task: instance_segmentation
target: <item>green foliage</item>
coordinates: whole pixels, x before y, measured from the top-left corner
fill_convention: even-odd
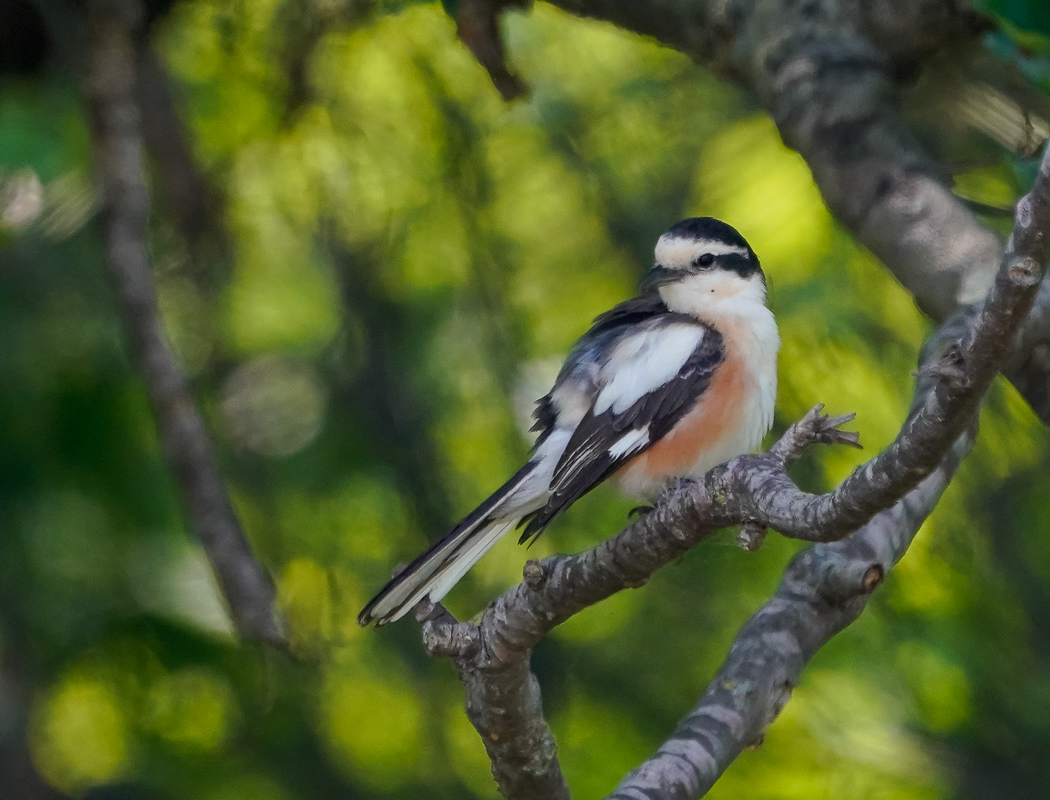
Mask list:
[[[901,287],[833,223],[801,159],[783,146],[769,120],[682,56],[617,30],[539,6],[504,20],[509,51],[533,90],[528,100],[504,106],[438,4],[381,4],[367,17],[334,0],[304,4],[302,13],[332,20],[305,53],[290,54],[285,2],[181,2],[153,33],[181,93],[195,157],[225,200],[219,213],[230,238],[222,259],[183,244],[158,202],[152,244],[165,323],[216,435],[235,502],[255,547],[275,578],[296,657],[268,656],[234,644],[212,579],[179,514],[139,381],[128,364],[92,214],[87,139],[74,81],[57,74],[0,86],[0,179],[28,168],[42,184],[41,210],[28,224],[4,224],[0,260],[0,669],[22,692],[32,764],[51,786],[74,797],[120,783],[137,795],[162,798],[495,797],[483,748],[462,714],[460,690],[448,668],[424,658],[411,620],[377,632],[357,629],[355,614],[391,571],[502,482],[526,456],[529,401],[545,392],[566,350],[596,314],[632,293],[659,233],[684,215],[716,214],[740,228],[764,261],[783,338],[777,430],[822,401],[835,413],[855,410],[866,451],[823,450],[798,465],[799,480],[814,490],[830,486],[890,440],[907,412],[916,352],[929,327]],[[820,654],[762,748],[733,766],[712,797],[931,799],[980,795],[981,785],[1015,786],[1015,797],[1049,782],[1050,682],[1040,615],[1047,605],[1046,432],[1008,386],[1000,385],[983,415],[982,440],[953,488],[864,616]],[[760,553],[741,553],[724,533],[656,576],[644,589],[623,593],[560,627],[534,656],[569,780],[581,797],[605,793],[664,738],[714,673],[737,629],[771,592],[796,545],[772,535]],[[622,526],[631,503],[602,488],[580,502],[527,552],[505,541],[448,598],[455,613],[467,617],[518,578],[525,557],[585,548]],[[1007,205],[1020,189],[1011,171],[998,165],[964,175],[960,187]],[[1009,2],[988,9],[1041,37],[1049,30],[1034,1],[1020,17]],[[289,58],[301,58],[308,92],[291,100]]]
[[[1050,7],[1040,0],[976,0],[974,6],[978,11],[992,16],[1005,34],[1016,41],[1022,47],[1045,53],[1050,33]]]

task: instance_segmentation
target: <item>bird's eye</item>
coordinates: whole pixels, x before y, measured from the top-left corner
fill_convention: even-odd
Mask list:
[[[709,267],[714,263],[714,255],[709,253],[699,256],[694,262],[695,266],[704,268]]]

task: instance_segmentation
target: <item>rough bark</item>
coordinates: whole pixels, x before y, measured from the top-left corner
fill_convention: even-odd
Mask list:
[[[765,731],[789,700],[804,667],[825,643],[860,616],[873,590],[882,582],[887,571],[901,556],[951,480],[959,463],[971,449],[974,431],[965,432],[938,468],[896,506],[879,514],[849,538],[832,544],[819,544],[800,553],[788,567],[774,596],[741,628],[724,663],[694,708],[682,721],[656,754],[630,773],[610,797],[635,800],[682,799],[703,796],[744,748],[761,742]]]

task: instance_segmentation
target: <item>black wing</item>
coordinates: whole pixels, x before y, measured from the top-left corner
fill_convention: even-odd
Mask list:
[[[538,535],[560,513],[631,459],[647,449],[667,434],[681,418],[689,412],[708,386],[714,373],[725,358],[724,338],[714,329],[706,328],[702,339],[676,375],[658,389],[645,395],[624,411],[615,414],[611,408],[600,414],[589,411],[576,427],[557,464],[551,483],[552,494],[546,505],[529,516],[522,537],[522,541]],[[633,430],[641,430],[648,426],[648,440],[642,445],[619,455],[615,455],[615,445]],[[551,414],[551,427],[555,422],[548,402],[547,413]],[[622,307],[618,307],[608,314],[615,313]],[[601,316],[594,327],[600,326]]]
[[[603,313],[594,319],[592,326],[581,340],[581,342],[593,339],[603,334],[614,330],[636,325],[652,318],[665,316],[674,317],[680,316],[670,312],[662,300],[657,294],[653,293],[630,299],[619,304],[608,311]]]

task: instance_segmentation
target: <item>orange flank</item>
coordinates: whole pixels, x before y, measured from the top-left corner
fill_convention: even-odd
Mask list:
[[[716,369],[707,388],[691,411],[686,414],[672,431],[618,471],[616,478],[627,484],[660,483],[670,477],[694,474],[695,467],[701,462],[724,449],[723,439],[734,438],[746,412],[748,383],[747,373],[739,359],[729,358]],[[704,465],[705,471],[720,462]]]

